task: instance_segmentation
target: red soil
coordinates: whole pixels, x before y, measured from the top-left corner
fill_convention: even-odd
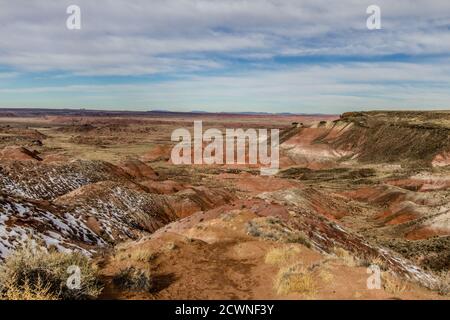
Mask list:
[[[426,239],[437,236],[444,236],[448,235],[448,230],[442,230],[434,228],[424,227],[417,229],[410,232],[405,235],[405,238],[409,240],[419,240]]]
[[[436,167],[440,167],[449,166],[450,164],[450,151],[445,151],[441,153],[437,155],[436,155],[432,161],[432,165]]]
[[[158,178],[158,174],[149,166],[139,160],[135,159],[129,159],[119,164],[118,166],[134,178],[141,179],[156,179]]]
[[[159,161],[163,160],[164,161],[168,161],[170,158],[172,146],[170,145],[157,145],[149,151],[140,157],[142,161],[147,161],[151,162],[155,161]]]
[[[36,152],[31,151],[23,147],[15,146],[9,146],[7,147],[6,147],[0,151],[0,160],[13,160],[24,161],[22,160],[28,161],[26,160],[35,161],[42,161],[42,158],[39,157]]]

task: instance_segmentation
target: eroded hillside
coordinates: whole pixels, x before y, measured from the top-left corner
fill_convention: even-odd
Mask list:
[[[222,299],[335,298],[356,299],[417,298],[444,298],[448,288],[450,253],[450,134],[450,112],[366,112],[345,114],[336,118],[257,117],[241,119],[209,116],[206,127],[277,127],[281,129],[281,169],[277,176],[262,176],[253,167],[220,165],[174,166],[169,159],[171,147],[170,134],[174,128],[192,126],[190,120],[153,118],[87,117],[3,118],[0,131],[0,258],[3,262],[12,252],[32,239],[45,248],[65,252],[78,251],[88,256],[98,266],[104,289],[101,298],[183,299],[212,298]],[[383,275],[383,287],[374,291],[367,288],[367,266],[378,265]],[[141,287],[133,281],[135,277],[148,279]]]

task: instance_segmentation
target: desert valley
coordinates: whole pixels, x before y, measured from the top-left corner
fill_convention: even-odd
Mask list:
[[[23,298],[24,290],[14,290],[28,285],[26,298],[65,299],[448,299],[450,272],[450,111],[398,111],[349,112],[341,115],[251,114],[97,111],[77,110],[4,109],[0,113],[0,295],[3,299]],[[275,176],[261,176],[258,167],[242,165],[176,165],[171,162],[171,133],[178,127],[192,128],[194,121],[201,119],[205,128],[280,128],[280,170]],[[68,265],[81,265],[81,287],[75,295],[50,278],[62,279]],[[37,288],[15,280],[17,264],[30,280],[41,279],[44,283]],[[41,252],[39,258],[29,259],[26,251],[30,243]],[[369,287],[370,279],[379,269],[380,287]]]

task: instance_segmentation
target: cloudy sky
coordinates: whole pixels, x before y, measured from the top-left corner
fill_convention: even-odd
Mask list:
[[[70,0],[0,0],[0,107],[20,107],[81,108],[134,110],[164,109],[182,111],[194,110],[329,113],[368,109],[450,109],[450,0],[341,0],[337,1],[307,0]],[[382,30],[368,30],[366,9],[371,3],[381,7]],[[81,8],[81,30],[66,29],[67,7],[73,3]]]

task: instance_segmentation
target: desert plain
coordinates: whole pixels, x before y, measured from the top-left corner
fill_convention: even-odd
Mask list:
[[[350,112],[339,115],[254,114],[94,111],[82,110],[3,109],[0,113],[0,259],[1,298],[23,298],[24,287],[28,298],[135,299],[448,299],[450,271],[450,111],[388,111]],[[262,176],[257,167],[242,165],[174,165],[171,160],[171,132],[180,127],[191,129],[195,120],[202,120],[205,128],[263,128],[280,130],[280,170],[275,176]],[[58,268],[67,267],[74,261],[81,265],[81,289],[75,295],[53,280]],[[26,251],[31,243],[39,253],[40,261],[28,260]],[[41,283],[35,288],[30,284],[36,275],[38,269]],[[17,281],[17,275],[30,277],[30,283]],[[33,269],[27,274],[16,268]]]

